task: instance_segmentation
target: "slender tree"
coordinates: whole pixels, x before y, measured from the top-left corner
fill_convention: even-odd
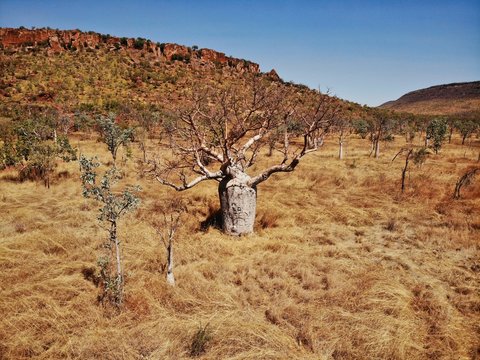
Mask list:
[[[403,195],[406,187],[406,173],[407,173],[410,161],[412,158],[416,165],[420,165],[424,163],[428,154],[427,149],[423,147],[419,149],[415,149],[411,147],[409,148],[403,148],[396,154],[392,160],[392,162],[400,155],[404,153],[406,154],[405,159],[405,164],[402,169],[401,182],[401,191]]]
[[[106,229],[109,234],[108,241],[104,244],[107,251],[107,255],[99,259],[100,272],[103,288],[102,300],[108,299],[118,306],[122,305],[123,297],[124,275],[121,251],[121,243],[118,237],[118,221],[124,214],[136,208],[139,203],[139,199],[136,195],[140,188],[130,186],[126,187],[122,192],[115,192],[112,187],[119,178],[118,170],[114,167],[105,173],[101,181],[97,184],[97,176],[96,169],[101,165],[95,159],[91,159],[81,156],[80,161],[81,178],[83,191],[83,196],[87,198],[92,198],[98,201],[103,205],[100,209],[98,220],[108,225]]]
[[[118,126],[113,119],[112,115],[108,117],[102,117],[98,120],[98,124],[102,141],[107,145],[108,149],[112,156],[113,161],[115,167],[118,150],[122,146],[127,147],[132,139],[134,130],[131,128],[123,129]]]
[[[154,224],[156,230],[166,250],[167,258],[166,271],[167,269],[166,277],[167,283],[173,286],[175,285],[174,266],[174,246],[176,235],[182,215],[186,210],[185,204],[179,199],[174,196],[172,199],[166,202],[161,208],[161,216],[160,220],[155,221]]]
[[[456,199],[460,199],[461,197],[461,189],[466,186],[470,185],[478,173],[480,173],[480,167],[472,167],[468,169],[467,169],[457,182],[454,191],[453,198]]]
[[[455,122],[454,123],[455,128],[457,129],[462,137],[462,145],[464,145],[466,140],[480,128],[480,111],[475,111],[471,112],[458,114]]]
[[[379,158],[380,154],[380,141],[388,139],[392,134],[395,124],[395,118],[392,111],[387,110],[383,109],[368,109],[367,121],[369,124],[370,135],[370,139],[372,144],[372,149],[369,156],[371,156],[373,152],[375,158]]]

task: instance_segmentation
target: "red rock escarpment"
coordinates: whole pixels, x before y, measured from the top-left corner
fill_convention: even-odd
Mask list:
[[[188,47],[172,43],[160,44],[143,39],[123,38],[107,35],[103,35],[93,32],[83,32],[79,30],[69,30],[39,29],[32,30],[24,28],[0,28],[0,44],[5,48],[11,48],[13,49],[22,47],[43,46],[48,47],[48,53],[58,53],[68,49],[73,50],[79,50],[83,48],[88,48],[93,49],[103,44],[113,50],[122,48],[130,50],[145,51],[152,53],[160,60],[173,61],[177,60],[210,65],[215,66],[227,66],[235,69],[239,71],[246,71],[254,73],[259,73],[260,69],[258,64],[245,60],[227,56],[223,53],[210,49],[206,49],[194,50]]]

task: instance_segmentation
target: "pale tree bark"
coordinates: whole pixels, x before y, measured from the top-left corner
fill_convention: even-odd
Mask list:
[[[181,217],[184,212],[186,212],[186,208],[181,199],[176,197],[173,197],[162,203],[161,210],[162,216],[159,220],[158,217],[152,224],[155,228],[158,235],[166,250],[166,281],[170,286],[175,286],[174,265],[174,245],[176,236],[176,232],[180,223]]]
[[[380,152],[380,142],[378,138],[375,141],[375,149],[374,156],[375,158],[379,158]]]
[[[374,156],[375,158],[379,158],[380,154],[380,142],[382,134],[382,128],[380,125],[379,128],[375,137],[375,147]]]
[[[118,299],[117,300],[120,305],[123,299],[123,292],[124,278],[122,268],[122,263],[120,247],[120,243],[117,236],[117,222],[114,220],[110,220],[111,225],[110,228],[110,240],[111,244],[113,244],[115,249],[116,269],[117,274],[116,275],[116,291]]]
[[[342,160],[343,158],[343,150],[344,136],[343,131],[342,131],[339,137],[339,159]]]
[[[175,279],[173,271],[174,264],[173,255],[173,242],[170,242],[167,248],[167,271],[166,280],[169,285],[174,286],[175,284]]]
[[[248,183],[237,178],[233,179],[224,178],[220,183],[219,188],[219,194],[221,206],[221,211],[223,223],[222,229],[226,234],[237,235],[247,234],[253,232],[256,212],[256,199],[257,195],[256,188],[249,186]]]

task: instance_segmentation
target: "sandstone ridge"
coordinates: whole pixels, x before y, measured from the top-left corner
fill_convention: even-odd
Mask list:
[[[90,31],[86,32],[78,30],[61,30],[46,28],[35,29],[17,28],[0,28],[0,47],[14,51],[18,49],[31,50],[42,48],[46,48],[49,55],[66,51],[78,51],[93,50],[103,46],[112,51],[143,52],[152,53],[158,61],[180,61],[190,63],[196,66],[215,66],[230,67],[242,72],[260,73],[259,64],[246,60],[227,56],[223,53],[210,49],[199,49],[171,43],[160,43],[142,38],[128,38],[105,35]]]

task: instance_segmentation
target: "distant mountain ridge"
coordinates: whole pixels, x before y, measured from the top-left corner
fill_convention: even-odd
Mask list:
[[[150,53],[159,60],[172,61],[186,61],[194,63],[200,66],[204,64],[226,66],[241,71],[256,73],[260,71],[259,65],[253,62],[228,56],[221,52],[205,48],[201,49],[170,43],[160,43],[142,38],[135,38],[119,37],[97,33],[92,31],[85,32],[78,30],[62,30],[46,28],[33,29],[19,28],[0,28],[0,47],[9,49],[41,47],[48,48],[49,55],[66,51],[89,50],[98,49],[99,46],[106,46],[111,51],[141,51]]]
[[[461,112],[466,112],[480,109],[480,81],[455,83],[439,85],[413,91],[408,93],[393,101],[389,101],[381,105],[382,108],[387,108],[399,111],[404,111],[419,114],[429,114],[446,115]]]

